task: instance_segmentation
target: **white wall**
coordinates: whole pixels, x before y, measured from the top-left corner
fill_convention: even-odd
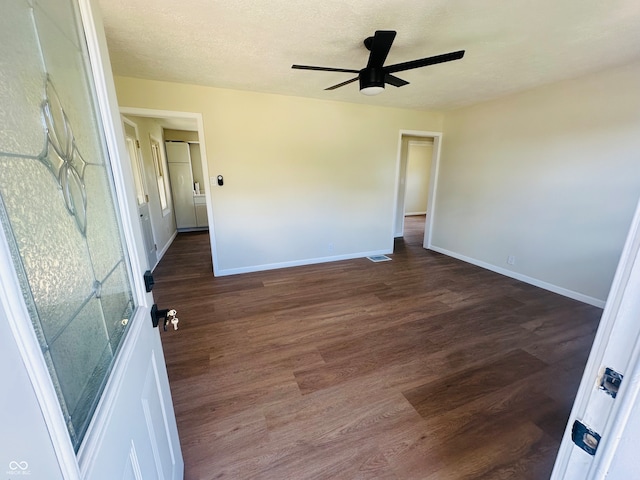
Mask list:
[[[640,67],[636,64],[574,80],[562,82],[445,114],[443,144],[432,241],[434,248],[488,267],[504,271],[595,304],[601,304],[606,298],[640,192]],[[507,265],[508,255],[515,255],[515,265]]]
[[[170,212],[164,216],[161,208],[159,195],[155,175],[155,169],[151,150],[150,137],[151,135],[160,141],[160,149],[164,149],[163,129],[156,119],[135,116],[126,114],[126,118],[137,124],[141,151],[144,163],[144,167],[145,179],[149,196],[150,216],[155,241],[157,246],[158,262],[160,259],[160,255],[165,252],[177,231],[176,226],[170,189],[167,190],[167,201]],[[164,170],[168,176],[168,169],[165,163]]]
[[[212,186],[207,193],[212,196],[215,241],[217,246],[220,273],[230,273],[392,251],[398,133],[401,129],[441,131],[442,116],[438,113],[396,109],[154,81],[115,77],[120,106],[199,113],[203,116],[206,154],[210,176],[224,175],[224,187]]]
[[[407,157],[407,165],[405,203],[404,211],[405,215],[425,214],[427,209],[428,191],[433,150],[433,139],[427,138],[414,140],[408,140]]]

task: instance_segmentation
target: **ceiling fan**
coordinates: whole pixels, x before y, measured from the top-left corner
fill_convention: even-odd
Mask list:
[[[384,64],[396,35],[396,31],[379,30],[375,32],[374,36],[366,38],[363,43],[370,52],[368,62],[366,67],[360,70],[300,65],[293,64],[292,69],[355,73],[359,76],[326,88],[325,90],[333,90],[359,80],[360,84],[360,92],[366,95],[375,95],[381,93],[384,89],[386,83],[399,88],[410,83],[391,74],[398,72],[460,59],[464,56],[465,50],[456,51],[444,54],[386,66]]]

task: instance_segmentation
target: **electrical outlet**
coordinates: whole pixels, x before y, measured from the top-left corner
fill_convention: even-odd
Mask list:
[[[328,250],[329,252],[333,252],[334,250],[334,245],[333,243],[329,243],[328,246]]]
[[[507,264],[512,265],[516,264],[515,263],[515,256],[511,255],[509,255],[507,259]]]

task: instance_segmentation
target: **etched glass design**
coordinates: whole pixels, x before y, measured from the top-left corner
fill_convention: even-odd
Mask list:
[[[3,46],[0,56],[0,220],[10,247],[34,328],[53,381],[74,447],[79,449],[135,309],[130,283],[130,271],[120,230],[109,163],[97,110],[83,35],[78,29],[76,6],[73,0],[15,0],[4,5],[0,23],[0,42]]]

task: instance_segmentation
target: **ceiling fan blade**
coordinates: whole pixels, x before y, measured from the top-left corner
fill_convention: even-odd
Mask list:
[[[332,86],[325,89],[326,90],[333,90],[341,87],[354,82],[358,80],[359,77],[356,77],[351,79]]]
[[[299,65],[294,65],[290,68],[295,69],[309,70],[322,71],[339,72],[354,73],[359,73],[359,70],[347,69],[338,68],[324,67],[315,66]]]
[[[396,31],[376,31],[370,46],[370,54],[367,66],[368,68],[375,67],[382,67],[387,57],[396,35]]]
[[[409,82],[392,75],[387,73],[386,75],[385,73],[385,83],[392,85],[396,87],[400,87],[409,84]]]
[[[453,52],[425,58],[391,65],[383,68],[385,73],[393,73],[427,66],[460,59],[464,56],[465,50]]]

